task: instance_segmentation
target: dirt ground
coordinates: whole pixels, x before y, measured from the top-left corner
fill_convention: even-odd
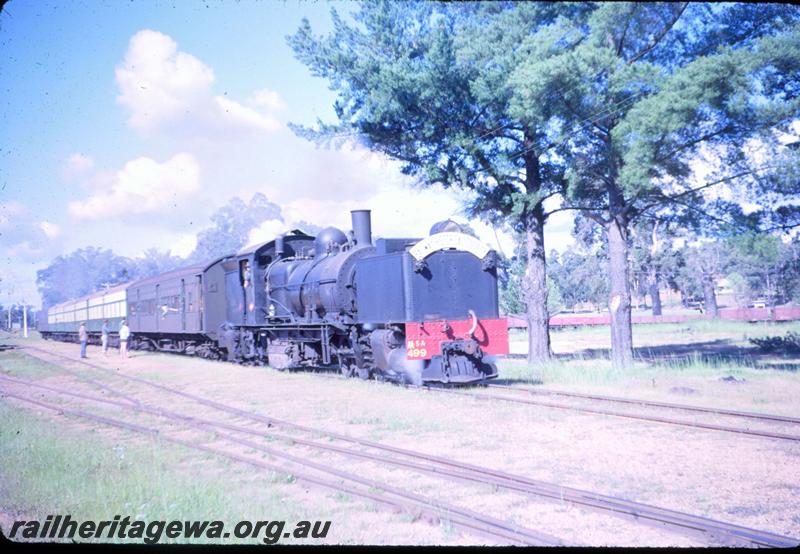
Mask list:
[[[421,392],[384,384],[329,378],[310,372],[283,372],[176,356],[136,352],[128,361],[100,356],[98,348],[89,348],[90,361],[124,373],[152,379],[231,405],[298,423],[495,468],[558,484],[616,496],[800,538],[800,443],[679,427],[569,411]],[[574,545],[659,546],[686,546],[698,544],[691,539],[564,504],[537,500],[469,485],[460,485],[370,463],[344,462],[332,454],[318,454],[295,446],[293,450],[334,466],[347,465],[347,469],[364,476],[401,485],[428,496],[440,495],[448,501],[555,535]],[[377,544],[484,544],[486,540],[454,533],[420,521],[409,521],[407,515],[379,512],[357,500],[349,506],[348,520],[358,513],[359,525],[340,521],[334,542]],[[773,389],[768,383],[754,392],[752,383],[736,387],[705,376],[688,378],[703,394],[694,402],[719,399],[720,391],[740,396],[736,407],[745,407],[753,395],[768,397],[771,404],[800,417],[796,400],[800,387]],[[330,492],[311,489],[292,499],[319,510],[331,505]],[[644,395],[674,401],[687,400],[668,395],[669,388],[645,387],[628,387],[629,396]],[[200,416],[219,416],[211,409],[175,399],[169,406]],[[37,342],[54,351],[75,356],[76,345]],[[136,387],[129,390],[156,403],[165,401],[163,395]],[[53,375],[42,381],[62,382],[66,377]]]

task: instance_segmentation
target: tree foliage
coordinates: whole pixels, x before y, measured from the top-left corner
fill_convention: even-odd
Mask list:
[[[731,264],[723,240],[703,241],[697,245],[685,247],[680,253],[681,263],[676,276],[676,281],[685,299],[702,297],[705,311],[713,317],[718,315],[716,294],[715,289],[716,283],[730,271]]]
[[[134,259],[135,265],[135,273],[138,278],[143,278],[157,275],[171,271],[180,267],[186,264],[186,260],[178,256],[172,255],[170,250],[161,251],[156,248],[150,248],[144,252],[143,257]]]
[[[573,309],[579,304],[590,303],[596,306],[602,305],[608,296],[609,288],[607,273],[607,258],[602,251],[593,252],[574,249],[559,254],[555,251],[551,252],[549,259],[549,273],[559,290],[563,304],[566,308]]]
[[[517,254],[510,259],[500,257],[498,266],[500,310],[502,314],[511,314],[515,315],[524,314],[526,310],[523,291],[523,280],[526,267],[524,256]],[[568,305],[562,297],[561,283],[548,274],[547,279],[547,308],[551,317],[561,311]]]
[[[269,220],[283,220],[280,207],[270,201],[261,193],[255,193],[248,204],[238,197],[231,198],[226,205],[218,209],[211,217],[214,226],[197,233],[197,244],[195,249],[188,258],[190,262],[199,262],[212,261],[216,258],[234,253],[247,244],[249,232]]]
[[[114,254],[111,250],[92,247],[88,247],[57,257],[47,268],[37,271],[37,286],[42,297],[44,306],[49,306],[92,293],[106,286],[113,286],[127,282],[136,276],[136,263],[131,259]]]
[[[729,265],[735,274],[734,281],[741,304],[748,305],[755,297],[763,297],[768,305],[773,306],[790,298],[796,286],[797,276],[796,246],[792,244],[784,244],[776,235],[749,232],[729,237],[724,244]]]
[[[676,279],[676,285],[684,298],[702,298],[708,311],[713,315],[716,302],[715,289],[725,279],[732,290],[736,304],[740,307],[750,307],[754,300],[761,299],[769,306],[800,300],[800,247],[796,239],[787,243],[775,234],[749,231],[716,238],[707,238],[693,245],[684,247],[677,252],[681,260],[680,269]]]
[[[652,313],[657,316],[662,314],[660,291],[666,286],[674,287],[679,268],[680,259],[677,251],[672,248],[671,244],[678,235],[677,231],[670,223],[652,219],[641,218],[631,226],[630,272],[634,288],[640,296],[650,296]]]

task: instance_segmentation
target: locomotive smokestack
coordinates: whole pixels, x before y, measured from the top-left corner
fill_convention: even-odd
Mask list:
[[[282,258],[285,252],[284,245],[284,235],[278,235],[275,240],[275,258]]]
[[[371,219],[370,210],[352,210],[351,213],[352,227],[355,239],[358,246],[369,246],[372,244],[371,235]]]

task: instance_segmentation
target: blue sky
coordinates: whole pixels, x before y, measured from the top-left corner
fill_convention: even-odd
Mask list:
[[[278,1],[246,2],[145,1],[137,2],[58,2],[11,0],[0,14],[0,85],[0,302],[40,303],[34,274],[57,256],[88,246],[110,248],[120,255],[137,256],[152,247],[186,256],[193,248],[196,232],[210,225],[209,215],[235,195],[247,200],[258,191],[283,207],[284,221],[269,221],[251,234],[251,241],[268,240],[300,220],[348,227],[349,209],[372,208],[375,233],[384,236],[422,236],[434,221],[459,216],[460,199],[454,192],[412,190],[394,162],[354,146],[337,151],[322,150],[290,133],[286,122],[311,124],[319,117],[332,121],[334,94],[295,59],[285,40],[307,16],[317,34],[329,30],[331,6],[346,14],[355,9],[354,3]],[[569,240],[569,221],[563,217],[549,224],[549,248],[562,249]],[[475,224],[483,239],[498,246],[489,226]],[[501,234],[501,245],[508,251],[511,239]]]

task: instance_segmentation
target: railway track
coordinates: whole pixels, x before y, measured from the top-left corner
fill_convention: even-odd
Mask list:
[[[796,442],[800,441],[800,435],[723,425],[710,424],[649,415],[590,408],[585,406],[545,402],[536,400],[475,392],[476,388],[494,389],[517,394],[522,393],[538,396],[561,396],[586,400],[594,400],[641,406],[647,408],[663,408],[703,414],[711,414],[757,420],[764,422],[791,425],[800,424],[800,418],[763,413],[729,410],[721,408],[696,406],[684,404],[634,399],[611,396],[581,394],[520,386],[500,385],[489,382],[477,385],[460,386],[456,388],[446,388],[434,385],[400,385],[406,388],[468,396],[473,396],[480,399],[490,399],[612,416],[638,420],[755,436]],[[316,377],[338,380],[345,379],[340,374],[333,372],[322,372]],[[377,386],[386,382],[369,381]]]
[[[514,394],[524,394],[538,396],[561,396],[586,400],[594,400],[641,406],[647,408],[663,408],[697,413],[737,417],[771,423],[790,425],[800,424],[800,418],[762,413],[730,410],[718,408],[608,396],[573,393],[518,386],[501,385],[489,383],[479,385],[449,388],[433,385],[401,385],[407,388],[418,389],[429,392],[475,397],[479,399],[503,401],[624,418],[659,423],[740,434],[796,442],[800,442],[800,434],[787,433],[707,423],[597,408],[585,406],[550,402],[513,396],[508,396],[475,392],[475,388],[495,389]],[[342,379],[340,375],[320,375],[321,378]]]
[[[800,442],[800,434],[794,434],[708,423],[637,413],[624,412],[602,408],[561,403],[522,397],[518,395],[519,391],[530,395],[530,391],[520,390],[516,387],[509,387],[498,385],[489,385],[489,387],[503,389],[506,393],[511,391],[512,395],[493,394],[468,390],[436,387],[423,385],[415,388],[431,392],[470,397],[485,400],[496,400],[515,403],[617,417],[635,420],[659,423],[746,435],[765,438]],[[771,421],[779,420],[780,416],[772,416]],[[789,418],[784,423],[796,423]]]
[[[281,458],[299,466],[305,467],[365,486],[387,490],[387,485],[374,482],[367,483],[363,478],[321,465],[229,434],[233,433],[262,437],[378,463],[455,481],[488,484],[514,493],[573,504],[697,538],[708,544],[793,547],[798,541],[788,537],[609,496],[535,480],[522,476],[365,440],[302,425],[247,411],[141,378],[119,373],[88,362],[36,348],[28,348],[41,354],[78,363],[134,383],[142,384],[198,403],[250,422],[266,424],[267,428],[254,429],[235,424],[183,415],[157,406],[144,405],[132,395],[60,366],[93,386],[103,384],[102,390],[116,395],[117,400],[58,389],[48,391],[61,396],[70,396],[164,418],[223,434],[226,440]],[[499,530],[501,539],[516,544],[561,544],[558,538],[496,520],[479,519],[479,526],[472,522],[476,514],[448,505],[444,510],[449,521],[452,513],[462,518],[452,524],[473,533],[490,534]],[[425,508],[432,517],[441,517],[442,502],[402,496],[404,491],[389,487],[392,491],[396,509],[400,500],[411,503],[414,510]],[[272,427],[320,436],[368,449],[364,451],[306,439],[275,432]],[[54,388],[3,376],[0,380],[5,390],[10,386],[45,390]],[[159,434],[159,429],[151,427],[138,432]],[[320,484],[318,476],[309,483],[330,487],[333,483]],[[89,413],[83,412],[75,417],[94,417]],[[348,488],[348,493],[364,497]]]
[[[707,407],[676,403],[602,395],[567,392],[533,387],[501,385],[490,383],[485,387],[494,389],[517,392],[523,392],[534,395],[545,396],[560,396],[574,398],[648,407],[665,408],[689,412],[716,414],[763,421],[791,424],[800,424],[800,418],[755,412],[739,411],[713,407]]]
[[[446,521],[456,529],[506,544],[529,546],[556,546],[565,544],[556,537],[433,498],[429,498],[394,486],[321,464],[254,441],[240,438],[231,433],[252,434],[262,437],[277,435],[254,431],[246,427],[184,415],[154,407],[63,390],[17,379],[0,377],[0,383],[4,384],[1,395],[51,411],[153,437],[195,450],[209,453],[276,473],[289,475],[308,484],[351,495],[383,505],[395,511],[400,511],[435,522]],[[197,440],[186,440],[167,433],[160,427],[149,426],[103,415],[83,409],[72,409],[8,389],[8,384],[34,389],[47,390],[58,395],[78,398],[164,418],[193,428],[213,431],[217,439],[263,453],[290,463],[297,467],[287,467],[266,462],[236,453],[228,448],[205,445]],[[322,478],[314,473],[327,474],[338,479]],[[295,437],[287,437],[293,444],[301,441]],[[312,441],[303,441],[311,446]]]
[[[794,434],[690,421],[644,414],[640,414],[550,402],[464,391],[427,385],[418,386],[410,385],[402,385],[408,388],[419,388],[424,390],[468,396],[473,396],[480,399],[491,399],[603,415],[681,426],[796,442],[800,442],[800,434]],[[561,396],[585,400],[593,400],[630,405],[636,405],[647,408],[664,408],[681,411],[729,416],[786,424],[800,424],[800,418],[793,417],[688,405],[683,404],[633,399],[611,396],[581,394],[526,387],[502,385],[488,383],[477,386],[516,394],[522,392],[538,396]],[[319,375],[320,378],[342,379],[340,375]],[[507,355],[511,357],[524,357],[521,355]]]
[[[454,527],[464,531],[511,544],[526,546],[556,546],[564,544],[560,539],[473,511],[419,495],[369,479],[314,463],[264,446],[259,443],[237,438],[217,431],[217,435],[225,440],[277,457],[286,459],[299,465],[324,472],[367,488],[357,487],[326,479],[319,478],[308,472],[272,464],[237,454],[226,449],[216,448],[164,434],[159,428],[145,426],[80,410],[74,410],[4,390],[2,395],[52,411],[158,438],[162,440],[250,465],[258,468],[292,476],[311,485],[349,494],[414,515],[421,514],[434,521],[445,520]],[[380,494],[372,492],[368,489],[380,490]],[[199,426],[207,425],[202,422],[196,422]]]

